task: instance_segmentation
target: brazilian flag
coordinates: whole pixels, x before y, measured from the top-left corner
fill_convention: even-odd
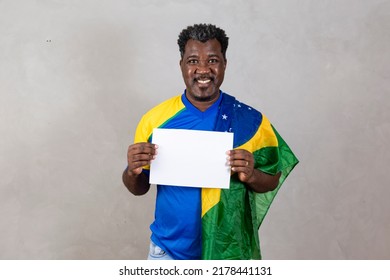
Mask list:
[[[217,121],[215,131],[221,131],[234,132],[234,148],[248,150],[254,155],[255,163],[255,168],[268,174],[274,175],[281,172],[279,184],[275,190],[265,193],[256,193],[250,190],[233,174],[229,189],[218,189],[202,188],[202,259],[212,259],[216,260],[229,259],[261,259],[260,246],[258,232],[260,226],[273,200],[287,176],[298,162],[298,160],[285,142],[274,128],[266,117],[256,110],[238,101],[228,94],[224,94],[220,109],[220,116]]]

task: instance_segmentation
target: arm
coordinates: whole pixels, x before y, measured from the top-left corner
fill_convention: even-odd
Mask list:
[[[149,191],[150,185],[147,177],[142,171],[142,167],[150,164],[151,160],[153,160],[157,153],[157,145],[149,143],[138,143],[129,146],[128,150],[127,155],[128,166],[122,175],[123,182],[129,191],[135,195],[143,195]]]
[[[249,152],[243,149],[238,149],[236,150],[232,150],[228,152],[229,158],[229,164],[231,167],[232,171],[237,173],[239,180],[246,184],[249,188],[255,192],[262,193],[274,190],[278,185],[281,174],[280,172],[273,176],[260,171],[261,170],[254,169],[254,160],[253,155]]]
[[[273,191],[278,185],[281,174],[280,172],[273,176],[260,171],[261,170],[253,169],[253,175],[249,178],[247,182],[245,182],[248,187],[254,191],[258,193],[264,193],[269,191]]]

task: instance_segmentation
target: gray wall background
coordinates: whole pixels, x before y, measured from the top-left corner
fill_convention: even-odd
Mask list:
[[[222,89],[261,110],[271,121],[290,145],[301,161],[277,196],[260,230],[263,258],[268,259],[390,259],[390,192],[389,188],[390,90],[390,1],[378,0],[268,0],[230,1],[128,0],[76,1],[34,0],[1,0],[0,8],[0,259],[145,259],[148,247],[149,225],[153,217],[155,190],[142,197],[132,197],[121,184],[121,172],[125,168],[127,146],[132,142],[136,124],[144,112],[165,99],[182,92],[184,87],[178,65],[179,54],[176,42],[178,33],[188,25],[201,22],[213,23],[224,28],[230,38],[227,73]]]

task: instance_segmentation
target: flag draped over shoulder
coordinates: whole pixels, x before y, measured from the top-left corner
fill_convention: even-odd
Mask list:
[[[265,193],[256,193],[247,189],[237,176],[232,176],[229,189],[216,189],[202,188],[202,259],[261,259],[260,246],[258,234],[258,230],[274,198],[287,176],[298,162],[296,157],[265,116],[256,110],[238,101],[233,97],[225,93],[222,100],[215,130],[220,131],[234,132],[234,149],[247,149],[254,155],[255,163],[255,168],[268,174],[274,175],[281,171],[280,183],[275,190]]]

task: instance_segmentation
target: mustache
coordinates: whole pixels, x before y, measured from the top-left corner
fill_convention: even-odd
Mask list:
[[[210,75],[200,75],[196,76],[193,80],[195,82],[200,79],[203,80],[208,79],[212,81],[214,81],[214,77]]]

